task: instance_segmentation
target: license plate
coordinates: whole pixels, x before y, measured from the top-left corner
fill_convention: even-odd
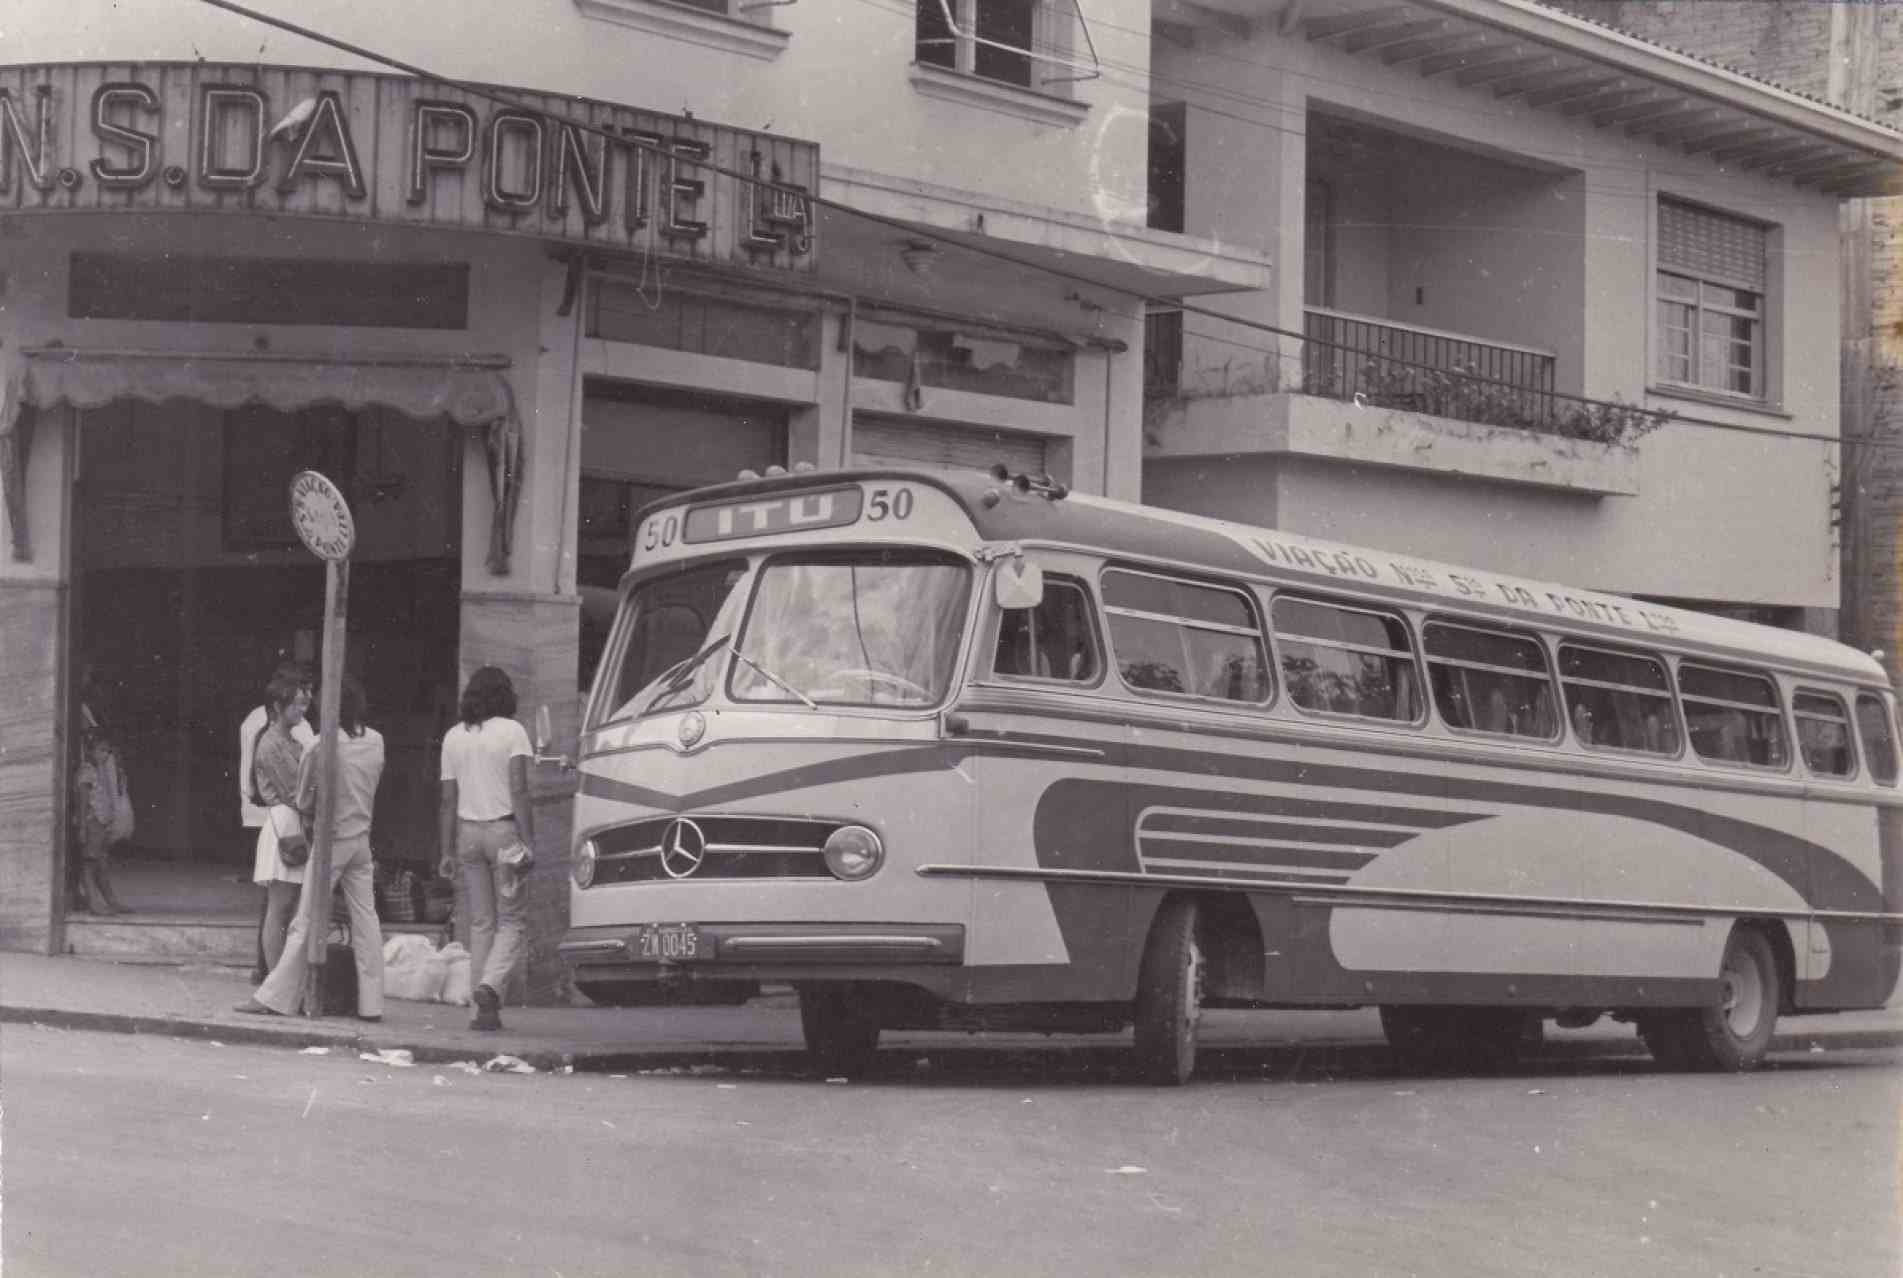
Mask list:
[[[694,926],[686,924],[652,924],[641,926],[635,934],[635,953],[637,958],[645,960],[693,960],[702,957],[699,933]]]

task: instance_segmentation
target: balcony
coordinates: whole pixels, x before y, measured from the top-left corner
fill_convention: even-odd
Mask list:
[[[1222,321],[1194,316],[1186,330],[1183,311],[1154,310],[1146,319],[1145,378],[1147,456],[1159,458],[1287,454],[1607,495],[1637,492],[1636,456],[1628,444],[1653,419],[1630,406],[1587,400],[1555,390],[1557,357],[1548,351],[1318,307],[1305,309],[1303,337],[1253,333],[1252,345],[1269,349],[1259,365],[1185,369],[1185,351],[1198,349],[1202,329],[1219,328]]]

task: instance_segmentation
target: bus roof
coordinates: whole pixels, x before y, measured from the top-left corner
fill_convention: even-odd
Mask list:
[[[1819,636],[1535,580],[1090,495],[1073,494],[1058,498],[1021,491],[983,471],[930,471],[885,467],[795,474],[734,482],[671,497],[650,507],[880,479],[896,479],[939,487],[961,504],[982,540],[1065,544],[1092,549],[1113,557],[1169,562],[1214,573],[1297,580],[1322,591],[1368,592],[1425,606],[1517,618],[1523,623],[1565,621],[1574,629],[1628,640],[1720,650],[1741,660],[1817,668],[1855,682],[1888,686],[1888,674],[1873,656]]]

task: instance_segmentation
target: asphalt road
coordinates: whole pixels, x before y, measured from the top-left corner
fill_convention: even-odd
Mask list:
[[[1667,1275],[1894,1276],[1903,1271],[1898,1170],[1903,1055],[1868,1051],[1786,1057],[1756,1076],[1661,1075],[1637,1060],[1592,1060],[1493,1078],[1263,1076],[1236,1068],[1174,1091],[1110,1082],[1055,1055],[974,1067],[893,1059],[880,1077],[854,1084],[754,1073],[526,1077],[386,1066],[349,1056],[9,1026],[0,1040],[6,1278],[118,1275],[832,1274]]]

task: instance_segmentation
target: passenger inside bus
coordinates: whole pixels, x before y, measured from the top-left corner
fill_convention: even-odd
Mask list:
[[[1046,578],[1043,601],[1035,608],[1008,611],[1002,614],[993,668],[1000,675],[1091,682],[1097,678],[1097,663],[1091,638],[1088,600],[1081,587],[1069,581]]]

